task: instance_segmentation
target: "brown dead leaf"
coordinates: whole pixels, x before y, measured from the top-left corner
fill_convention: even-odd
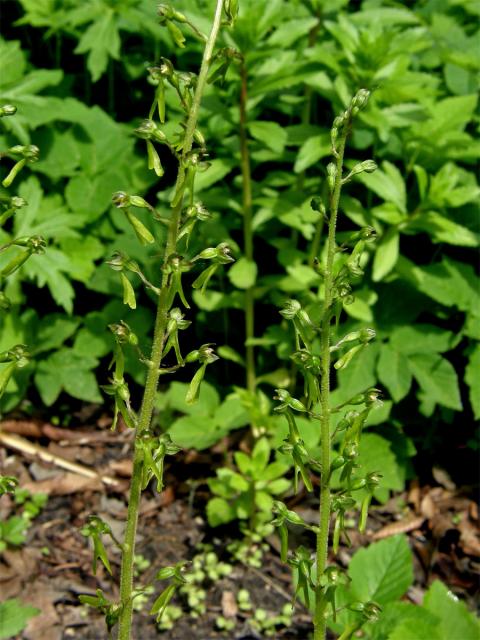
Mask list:
[[[430,519],[434,517],[438,510],[433,500],[430,491],[422,499],[420,505],[420,512],[425,518]]]
[[[410,487],[407,498],[407,502],[413,506],[416,512],[418,512],[420,508],[420,501],[421,495],[419,483],[418,479],[414,479],[410,484]]]
[[[62,636],[62,630],[59,617],[54,606],[54,602],[63,596],[63,594],[53,590],[45,580],[39,580],[30,583],[22,594],[22,602],[33,606],[39,609],[41,613],[37,616],[30,619],[22,637],[26,640],[61,640]]]
[[[131,477],[133,468],[133,461],[127,458],[109,463],[109,467],[119,475],[123,477],[127,477],[127,478]]]
[[[30,420],[5,420],[0,422],[0,429],[6,432],[31,437],[38,438],[42,436],[42,431],[41,426],[38,422]]]
[[[41,553],[39,549],[25,547],[14,550],[5,550],[2,555],[5,562],[14,572],[16,576],[25,581],[29,579],[36,573],[37,569],[38,561],[41,557]]]
[[[465,554],[480,557],[480,532],[477,526],[470,522],[468,518],[464,515],[458,527],[460,532],[460,545]]]
[[[73,473],[66,472],[58,474],[54,477],[37,482],[31,482],[22,486],[33,493],[37,493],[41,492],[50,495],[67,495],[86,490],[93,490],[102,491],[104,488],[100,478],[90,478],[81,476]]]
[[[227,590],[222,593],[221,603],[222,609],[222,613],[225,618],[235,618],[238,612],[238,608],[234,593]]]
[[[433,467],[432,474],[437,483],[446,489],[452,491],[456,490],[456,486],[455,484],[446,470],[439,467]]]
[[[422,526],[425,520],[425,516],[417,516],[404,519],[387,525],[378,531],[373,536],[373,540],[380,540],[397,534],[410,532]]]

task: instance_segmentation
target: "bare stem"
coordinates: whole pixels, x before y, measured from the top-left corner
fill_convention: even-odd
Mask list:
[[[141,482],[143,462],[143,455],[140,449],[136,446],[134,457],[126,527],[123,545],[120,591],[120,603],[121,609],[119,621],[118,640],[131,640],[132,613],[133,568],[136,533],[141,492]],[[167,322],[170,287],[168,277],[164,274],[158,304],[150,362],[139,417],[139,421],[136,433],[136,440],[150,427],[158,381]],[[177,177],[177,187],[185,183],[185,167],[183,161],[192,149],[193,137],[197,124],[200,105],[207,79],[213,51],[220,27],[223,8],[223,0],[217,0],[211,32],[206,43],[193,101],[187,120],[184,144]],[[164,264],[176,250],[180,218],[183,202],[183,197],[173,209],[168,231],[164,255]]]

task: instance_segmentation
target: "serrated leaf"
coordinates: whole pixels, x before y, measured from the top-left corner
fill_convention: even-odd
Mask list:
[[[110,8],[106,8],[105,13],[99,18],[94,21],[82,35],[75,50],[77,54],[84,53],[88,53],[87,63],[93,82],[97,81],[106,69],[110,57],[118,60],[120,53],[120,37],[114,11]]]
[[[379,379],[381,383],[385,385],[395,402],[398,402],[406,396],[411,387],[412,377],[408,360],[403,353],[393,348],[388,343],[381,346],[377,368]]]
[[[480,419],[480,344],[476,343],[469,356],[469,361],[465,370],[465,381],[469,387],[469,397],[475,419]]]
[[[257,274],[257,266],[255,262],[244,257],[242,257],[236,261],[228,271],[228,276],[233,285],[241,289],[247,289],[255,285]]]
[[[85,355],[80,355],[71,348],[62,348],[47,359],[40,362],[35,373],[35,382],[43,401],[47,406],[51,406],[56,400],[58,396],[63,389],[73,397],[90,402],[101,402],[102,398],[99,392],[97,381],[92,371],[98,364],[98,359]]]
[[[0,638],[5,639],[14,637],[24,629],[31,618],[39,614],[40,610],[32,606],[22,604],[18,599],[10,599],[0,603]]]
[[[480,636],[480,622],[467,608],[464,602],[460,601],[446,586],[435,579],[425,596],[423,605],[425,609],[433,614],[439,619],[438,628],[442,640],[450,640],[454,638],[465,640],[477,640]]]
[[[399,599],[413,582],[412,554],[405,536],[399,535],[371,544],[368,548],[359,550],[353,557],[349,567],[349,573],[352,580],[351,591],[360,601],[372,600],[382,605]]]
[[[437,354],[433,353],[419,353],[408,356],[411,371],[430,401],[458,411],[462,411],[462,405],[459,388],[457,375],[451,363]]]

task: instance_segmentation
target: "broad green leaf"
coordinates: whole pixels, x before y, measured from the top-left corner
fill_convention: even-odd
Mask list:
[[[305,35],[308,35],[309,31],[317,25],[319,21],[314,17],[307,17],[303,18],[299,17],[292,21],[288,20],[286,23],[280,24],[273,34],[268,38],[269,45],[280,46],[284,49],[291,46],[296,40]]]
[[[418,323],[408,326],[404,326],[394,329],[390,334],[390,343],[393,348],[405,355],[421,353],[442,353],[453,348],[455,336],[452,332],[444,330],[435,325],[427,324]]]
[[[183,448],[202,450],[211,446],[217,442],[228,433],[228,428],[221,426],[214,421],[213,417],[207,417],[195,414],[183,416],[172,423],[168,431],[174,442],[179,446]]]
[[[425,609],[435,615],[439,620],[438,629],[442,640],[450,640],[456,638],[463,640],[477,640],[480,636],[480,621],[467,608],[464,602],[460,600],[439,581],[435,579],[425,596],[423,605]]]
[[[458,383],[457,375],[451,363],[436,353],[428,352],[424,353],[413,354],[408,356],[411,371],[421,387],[431,402],[439,404],[458,411],[462,411],[462,405]]]
[[[234,161],[222,158],[215,158],[210,162],[210,166],[205,172],[199,173],[197,172],[195,179],[195,192],[199,192],[203,190],[207,189],[221,180],[230,173],[235,165]]]
[[[428,640],[442,640],[438,632],[437,627],[438,619],[431,613],[425,610],[423,607],[414,605],[408,602],[389,602],[382,608],[382,612],[378,621],[365,625],[363,628],[369,640],[403,640],[417,638],[428,638]],[[422,630],[420,635],[416,633],[416,629]]]
[[[375,252],[372,277],[375,282],[382,280],[394,268],[398,258],[399,252],[399,232],[395,227],[391,227],[382,237]]]
[[[0,638],[5,639],[12,638],[21,632],[26,626],[29,620],[40,613],[40,610],[32,606],[24,604],[20,601],[16,599],[8,599],[0,603]]]
[[[225,524],[235,519],[236,514],[234,509],[224,498],[214,497],[208,501],[206,510],[208,522],[210,526],[215,527]]]
[[[330,146],[331,146],[329,134],[321,134],[316,136],[308,138],[302,145],[299,150],[295,163],[294,168],[295,173],[301,173],[311,166],[317,163],[320,159],[330,155]]]
[[[390,495],[390,491],[398,491],[402,490],[405,480],[405,469],[402,469],[399,461],[392,450],[391,443],[386,439],[376,434],[370,433],[365,433],[362,437],[360,442],[358,462],[359,466],[358,477],[363,477],[368,473],[375,472],[379,472],[383,475],[380,484],[375,490],[374,494],[376,499],[383,503],[387,501]]]
[[[413,582],[412,554],[405,536],[397,535],[372,544],[367,549],[361,549],[355,553],[349,566],[349,573],[352,580],[351,590],[355,597],[362,601],[371,600],[383,605],[396,600],[403,596]]]
[[[334,391],[334,402],[339,403],[345,401],[357,393],[364,391],[370,387],[374,387],[377,381],[375,370],[375,365],[378,354],[378,344],[371,344],[356,356],[347,368],[338,372],[339,388]]]
[[[255,477],[261,480],[262,473],[265,469],[268,463],[270,456],[271,448],[268,439],[262,436],[256,443],[252,451],[251,455],[253,468]]]
[[[406,396],[411,387],[412,377],[408,360],[405,355],[388,344],[385,344],[381,346],[377,369],[380,382],[385,385],[395,402],[398,402]]]
[[[47,406],[51,406],[56,400],[63,388],[70,396],[89,402],[101,402],[102,398],[99,392],[96,378],[92,371],[98,364],[98,360],[90,356],[79,354],[71,348],[63,348],[39,363],[35,375],[35,382],[43,401]]]
[[[477,303],[478,293],[477,277],[471,265],[445,258],[440,262],[424,267],[418,267],[401,255],[397,264],[397,272],[416,287],[419,291],[447,307],[458,307],[461,311],[474,310]]]
[[[261,142],[274,152],[280,155],[283,151],[287,140],[287,133],[284,127],[275,122],[259,121],[255,121],[248,124],[249,131],[252,137]]]
[[[215,410],[213,416],[215,422],[223,429],[235,429],[244,426],[249,423],[249,415],[239,397],[234,394],[229,394]]]
[[[156,404],[159,409],[163,410],[167,407],[185,413],[197,415],[211,418],[218,407],[220,403],[220,398],[216,389],[210,384],[204,381],[201,386],[199,398],[196,404],[192,405],[188,405],[185,400],[185,396],[188,388],[188,384],[174,381],[166,392],[157,394],[157,400]]]
[[[480,419],[480,344],[476,343],[469,356],[469,360],[465,372],[465,381],[469,387],[469,397],[475,419]]]
[[[228,276],[233,285],[240,289],[248,289],[254,286],[257,278],[257,266],[255,262],[244,257],[241,258],[233,264],[228,271]]]
[[[386,201],[394,204],[401,213],[406,213],[406,187],[405,182],[398,168],[389,161],[383,161],[381,168],[370,174],[363,173],[358,176],[358,179],[377,195]]]
[[[461,225],[435,211],[428,211],[415,218],[404,227],[404,232],[419,231],[427,231],[431,236],[433,241],[445,243],[457,246],[476,247],[480,246],[480,235]]]

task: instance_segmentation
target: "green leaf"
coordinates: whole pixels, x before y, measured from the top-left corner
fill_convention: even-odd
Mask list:
[[[457,375],[451,363],[436,353],[425,353],[413,354],[408,356],[411,371],[430,401],[458,411],[462,411],[462,405],[458,383]]]
[[[335,403],[345,401],[355,394],[374,386],[377,381],[375,373],[375,365],[378,353],[378,345],[374,344],[370,344],[367,348],[357,355],[347,368],[338,372],[339,388],[335,390],[333,397]]]
[[[56,400],[63,388],[70,396],[89,402],[101,402],[102,398],[99,392],[96,378],[92,371],[98,364],[97,359],[87,355],[81,355],[69,348],[62,348],[47,359],[40,362],[35,373],[35,382],[43,401],[47,406],[51,406]]]
[[[359,550],[353,557],[349,566],[349,573],[352,580],[351,587],[352,594],[361,601],[372,600],[381,605],[397,600],[405,593],[413,581],[412,554],[405,536],[397,535],[372,544],[368,548]]]
[[[224,178],[224,177],[230,173],[235,165],[235,161],[222,158],[215,158],[210,162],[210,166],[205,172],[199,173],[197,172],[195,179],[195,192],[199,192],[203,190],[207,189]]]
[[[480,235],[461,225],[435,211],[423,212],[419,217],[415,218],[404,227],[405,232],[416,231],[426,231],[431,235],[434,242],[438,242],[445,243],[457,246],[476,247],[480,245]]]
[[[398,259],[399,253],[399,231],[394,227],[390,227],[382,237],[377,247],[374,258],[372,279],[376,282],[381,280],[392,271]]]
[[[29,525],[25,518],[17,516],[12,516],[0,523],[0,540],[12,546],[20,546],[26,541],[26,531]]]
[[[398,402],[406,396],[411,387],[412,377],[408,360],[402,352],[398,351],[388,344],[381,345],[381,348],[377,368],[379,379],[381,383],[385,385],[395,402]]]
[[[433,614],[439,619],[438,628],[442,640],[450,640],[454,638],[458,638],[464,640],[478,640],[480,633],[480,623],[471,612],[469,612],[464,602],[461,601],[443,584],[437,580],[433,582],[425,596],[423,605],[425,609]]]
[[[228,276],[233,285],[241,289],[248,289],[255,285],[257,274],[257,266],[255,262],[244,257],[242,257],[228,270]]]
[[[215,527],[225,524],[234,520],[236,515],[234,509],[224,498],[214,497],[208,501],[206,509],[208,522],[210,526]]]
[[[258,121],[248,123],[248,128],[250,133],[253,138],[261,142],[275,153],[280,154],[283,152],[287,139],[287,133],[285,129],[276,122]]]
[[[428,640],[441,640],[436,628],[437,618],[422,607],[414,605],[408,602],[389,602],[383,607],[379,620],[371,623],[364,625],[362,629],[369,640],[390,640],[393,636],[397,640],[412,638],[428,638]],[[421,635],[416,635],[414,625],[426,632]],[[405,634],[399,637],[401,631]]]
[[[75,50],[76,54],[88,53],[87,62],[87,66],[92,77],[93,82],[96,82],[105,71],[110,57],[115,59],[119,59],[120,53],[120,38],[114,12],[112,8],[106,7],[103,15],[95,20],[82,35]]]
[[[43,318],[36,336],[37,339],[34,348],[34,353],[36,354],[55,349],[63,345],[65,341],[73,335],[80,323],[79,319],[70,318],[57,314],[49,314]]]
[[[425,267],[418,267],[401,255],[397,264],[397,272],[415,286],[421,292],[440,303],[448,307],[457,307],[463,311],[474,310],[478,296],[477,283],[477,277],[472,266],[446,258],[441,262]]]
[[[299,150],[295,163],[294,168],[295,173],[300,173],[316,163],[322,158],[330,155],[330,150],[331,144],[329,134],[326,133],[308,138],[302,145]]]
[[[252,451],[251,457],[252,461],[252,466],[255,478],[261,479],[262,473],[267,466],[270,456],[271,448],[268,439],[262,436],[256,443]]]
[[[369,174],[363,173],[358,176],[358,179],[377,195],[386,201],[394,204],[401,213],[406,213],[406,186],[402,175],[396,166],[388,161],[384,161],[381,165],[382,169],[378,169],[373,173]]]
[[[40,610],[32,606],[22,604],[22,602],[16,599],[9,599],[0,603],[0,638],[5,639],[12,638],[21,632],[26,626],[29,620],[40,613]]]
[[[455,336],[452,332],[444,330],[434,325],[418,323],[410,326],[404,326],[394,329],[390,334],[390,343],[392,347],[406,355],[435,352],[436,353],[442,353],[453,348]]]
[[[179,446],[183,448],[191,448],[201,450],[208,448],[214,444],[228,433],[228,429],[222,427],[214,422],[213,418],[192,414],[178,419],[171,425],[168,431],[174,442]]]
[[[378,500],[383,503],[387,501],[392,490],[400,491],[404,485],[405,477],[405,468],[402,468],[401,463],[392,450],[392,445],[390,441],[374,433],[365,433],[362,437],[360,441],[358,463],[360,467],[359,477],[364,477],[367,473],[382,472],[382,478],[380,484],[375,490],[374,496]]]
[[[465,381],[469,388],[469,396],[475,419],[480,419],[480,345],[478,342],[474,347],[469,356],[469,360],[465,372]]]

